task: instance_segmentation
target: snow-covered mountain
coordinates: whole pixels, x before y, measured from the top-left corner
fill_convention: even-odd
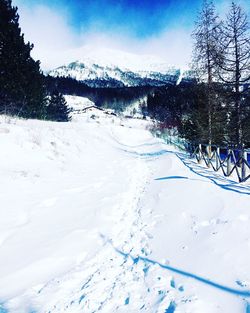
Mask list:
[[[91,87],[113,87],[136,86],[144,86],[148,85],[155,86],[160,86],[164,85],[168,83],[176,84],[179,79],[181,73],[179,69],[169,67],[164,69],[161,71],[154,70],[152,65],[152,70],[142,70],[134,71],[128,68],[122,68],[112,64],[108,65],[102,65],[93,60],[89,60],[77,61],[73,62],[68,65],[59,67],[59,68],[52,70],[49,74],[55,77],[59,76],[70,77],[84,82]]]
[[[87,50],[86,46],[82,52],[84,56],[75,61],[52,70],[48,73],[52,76],[70,77],[84,82],[91,87],[113,87],[136,86],[144,86],[148,85],[153,86],[160,86],[168,84],[178,84],[183,79],[188,76],[187,71],[170,65],[163,60],[157,57],[149,55],[138,55],[118,50],[108,49],[94,49],[89,47]]]

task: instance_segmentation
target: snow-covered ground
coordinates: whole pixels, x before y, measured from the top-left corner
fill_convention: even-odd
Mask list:
[[[250,313],[250,301],[250,185],[240,185],[198,165],[186,155],[152,136],[148,130],[149,122],[140,120],[121,120],[114,116],[92,111],[81,116],[74,116],[71,123],[61,123],[15,120],[1,117],[0,126],[0,295],[0,312],[20,313],[97,312],[111,313],[115,312],[134,313],[140,312],[185,313]]]
[[[94,106],[95,104],[87,98],[78,96],[66,95],[64,96],[67,103],[73,110],[73,111],[75,114],[79,114],[80,112],[86,108],[91,107],[89,106]]]

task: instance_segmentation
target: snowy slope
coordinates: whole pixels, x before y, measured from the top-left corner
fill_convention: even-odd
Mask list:
[[[78,116],[82,114],[85,110],[85,109],[90,107],[95,106],[94,102],[85,97],[76,96],[68,95],[64,95],[64,97],[67,103],[67,105],[71,110],[71,118],[75,119],[74,118],[74,116]]]
[[[1,186],[0,201],[0,312],[20,313],[89,312],[103,312],[222,313],[250,312],[250,256],[249,205],[250,187],[246,184],[241,186],[199,166],[182,153],[152,137],[148,130],[149,122],[140,120],[123,120],[96,111],[94,120],[89,113],[75,116],[71,123],[61,123],[14,120],[1,117],[0,130],[1,147],[0,162],[0,182]]]
[[[67,103],[70,108],[77,112],[89,107],[95,105],[92,101],[87,98],[78,96],[66,95],[64,96]]]

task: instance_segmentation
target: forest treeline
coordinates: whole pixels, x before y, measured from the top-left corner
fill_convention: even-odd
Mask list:
[[[194,44],[192,66],[197,82],[191,85],[170,86],[157,92],[148,98],[148,109],[151,115],[157,118],[160,122],[160,128],[175,129],[178,135],[190,142],[238,146],[250,146],[250,41],[248,17],[240,5],[232,3],[224,20],[220,19],[216,12],[213,1],[205,0],[198,16],[192,36]]]
[[[158,88],[153,95],[148,95],[147,108],[148,114],[157,121],[157,129],[164,133],[168,132],[176,135],[184,139],[189,143],[200,143],[209,144],[209,135],[212,139],[212,144],[224,146],[238,146],[237,138],[238,130],[234,120],[235,108],[232,102],[231,87],[218,83],[213,84],[214,99],[213,108],[210,113],[212,122],[211,133],[209,129],[207,97],[208,95],[208,85],[204,83],[182,84],[176,86],[171,86]],[[245,85],[244,99],[242,101],[242,141],[246,147],[250,147],[250,92],[249,85]]]
[[[50,93],[56,90],[63,94],[72,95],[89,98],[90,100],[94,102],[96,106],[113,109],[118,113],[123,111],[130,105],[143,98],[147,98],[147,95],[154,94],[158,87],[149,86],[127,87],[112,88],[88,87],[84,82],[78,81],[72,78],[68,77],[60,77],[44,76],[44,80],[47,91]]]

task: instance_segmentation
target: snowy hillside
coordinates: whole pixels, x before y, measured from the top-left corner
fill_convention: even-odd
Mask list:
[[[89,46],[86,46],[80,50],[82,57],[77,61],[59,67],[48,72],[52,76],[58,76],[71,77],[80,81],[83,81],[91,87],[112,87],[135,86],[143,86],[147,85],[152,86],[161,86],[169,83],[173,84],[180,83],[181,80],[190,80],[191,74],[187,69],[181,69],[170,65],[164,60],[158,57],[147,55],[138,55],[118,50],[105,48],[95,49]]]
[[[66,66],[62,66],[49,72],[50,75],[56,77],[70,77],[75,79],[81,81],[85,82],[88,86],[93,87],[112,87],[135,86],[143,86],[147,85],[154,86],[161,86],[167,83],[171,83],[175,84],[179,80],[180,74],[180,70],[169,68],[160,72],[154,71],[148,71],[144,70],[138,71],[134,71],[125,68],[123,69],[115,65],[101,65],[97,63],[93,60],[86,60],[84,61],[79,61],[73,62]]]
[[[68,107],[70,107],[72,111],[71,113],[71,117],[74,117],[76,114],[77,116],[80,114],[87,108],[95,105],[94,103],[87,98],[83,97],[68,95],[66,95],[64,96],[67,103]]]
[[[150,121],[123,119],[96,110],[93,117],[93,112],[75,115],[70,123],[16,120],[1,116],[0,125],[0,182],[1,186],[0,201],[0,313],[49,313],[112,312],[135,313],[141,312],[160,313],[245,313],[250,311],[250,257],[249,207],[250,185],[240,185],[198,165],[186,155],[152,136],[148,129]],[[70,98],[71,105],[79,107],[79,98]]]

